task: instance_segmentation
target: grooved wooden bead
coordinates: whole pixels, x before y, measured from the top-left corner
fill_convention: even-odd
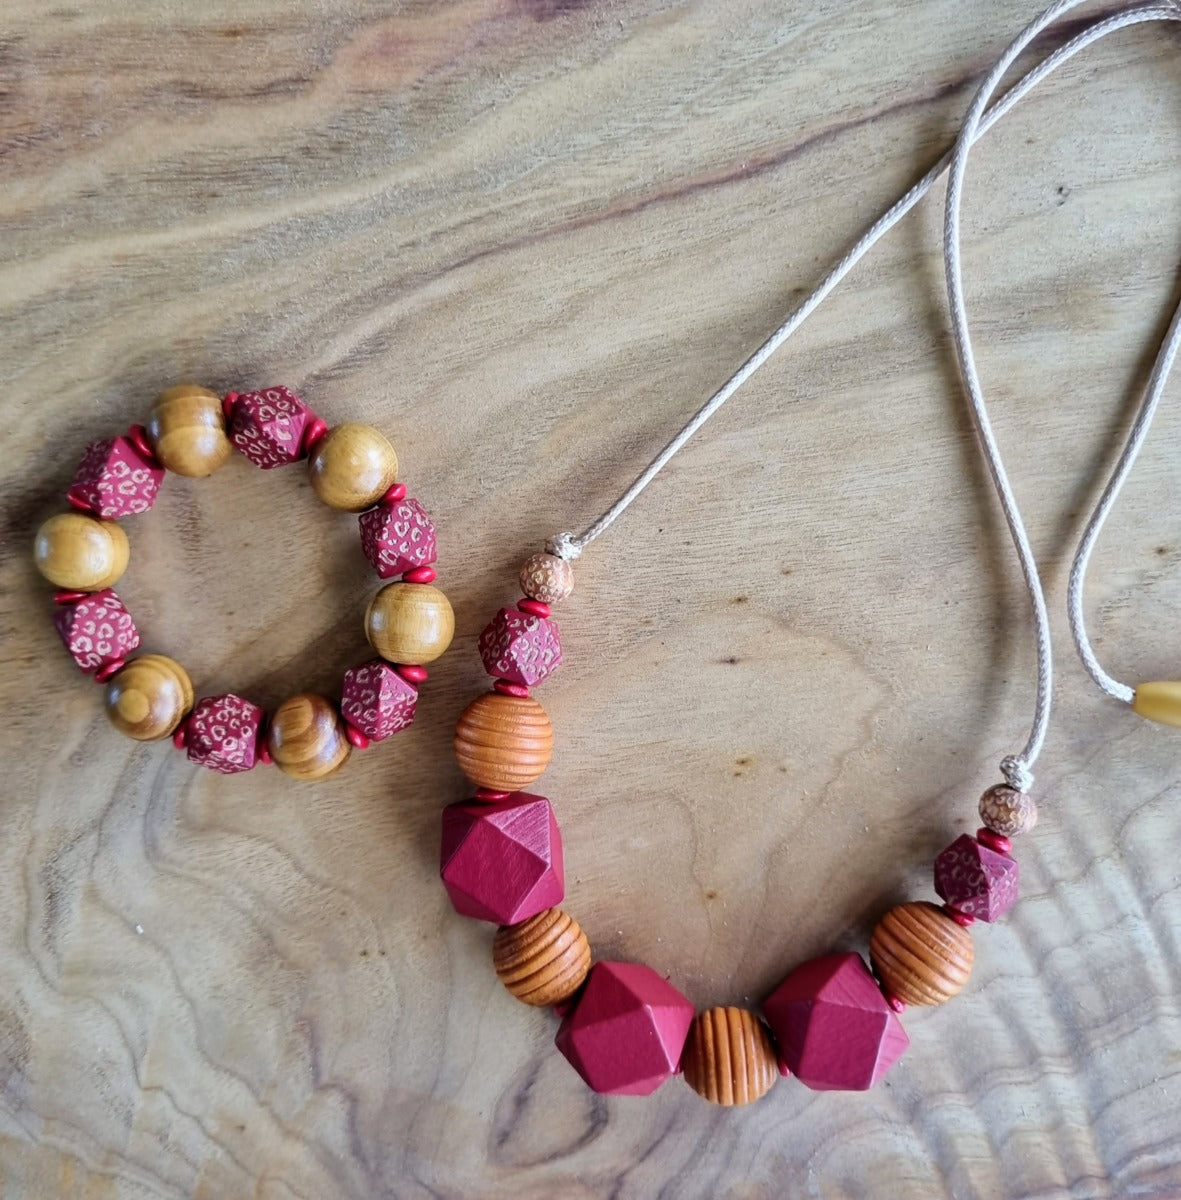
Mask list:
[[[1005,784],[998,784],[984,791],[979,803],[979,812],[983,825],[993,832],[1009,838],[1027,832],[1036,826],[1038,815],[1037,805],[1031,797]]]
[[[147,654],[131,660],[106,684],[105,707],[112,726],[127,736],[140,741],[161,740],[172,735],[194,705],[194,690],[189,676],[183,666],[165,655]]]
[[[476,785],[498,791],[517,792],[530,785],[543,774],[550,760],[553,746],[553,730],[546,712],[535,699],[492,692],[478,697],[462,713],[457,724],[454,742],[456,757],[461,769]]]
[[[376,428],[358,423],[345,423],[330,429],[314,446],[309,457],[309,475],[313,489],[322,501],[333,508],[344,511],[359,512],[376,504],[396,481],[398,468],[396,453],[386,438]]]
[[[370,645],[381,657],[392,663],[421,664],[435,660],[447,650],[454,633],[454,614],[446,595],[432,585],[395,582],[382,588],[371,599],[365,615],[365,632]]]
[[[276,766],[287,775],[300,780],[318,780],[332,773],[344,764],[352,751],[343,724],[334,706],[323,696],[302,692],[286,700],[273,712],[266,734],[266,744]]]
[[[61,588],[87,592],[97,591],[110,587],[123,575],[129,560],[130,549],[126,535],[120,526],[112,522],[103,521],[79,512],[68,512],[53,516],[42,524],[35,538],[34,557],[38,570],[50,582]]]
[[[871,939],[870,956],[875,970],[887,993],[910,1005],[935,1005],[946,1001],[962,990],[970,975],[974,954],[971,934],[939,908],[928,902],[913,902],[895,906],[879,921]]]
[[[724,1106],[745,1105],[758,1099],[768,1092],[778,1077],[777,1056],[768,1031],[753,1013],[737,1007],[716,1007],[698,1014],[691,1027],[681,1060],[685,1080],[693,1090],[710,1102]]]
[[[1139,684],[1135,687],[1131,708],[1138,714],[1153,721],[1174,726],[1181,726],[1181,682],[1171,681],[1153,681]]]
[[[550,908],[519,924],[500,927],[493,942],[493,964],[499,978],[509,992],[524,1003],[540,1007],[558,1004],[570,998],[583,983],[591,966],[591,953],[589,943],[578,922],[560,909]]]
[[[522,564],[519,574],[519,584],[527,597],[549,604],[559,603],[571,594],[574,586],[573,569],[570,563],[554,555],[546,553],[540,553],[532,556]]]
[[[166,390],[157,397],[146,423],[146,435],[159,462],[166,468],[179,475],[198,478],[210,475],[230,459],[233,448],[226,431],[221,397],[209,390],[193,384],[183,384]]]

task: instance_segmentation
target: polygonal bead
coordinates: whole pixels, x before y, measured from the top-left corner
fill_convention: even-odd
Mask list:
[[[165,472],[161,466],[145,458],[128,438],[116,437],[93,442],[87,447],[79,464],[69,491],[70,496],[82,502],[96,515],[105,520],[114,520],[148,511],[155,502]]]
[[[253,463],[263,469],[271,469],[296,462],[304,456],[303,439],[307,426],[317,419],[316,414],[286,387],[277,386],[239,395],[234,399],[230,427],[230,439],[234,446]]]
[[[378,659],[350,668],[344,675],[342,686],[341,713],[348,722],[372,741],[380,741],[409,726],[414,718],[418,696],[417,688],[403,678],[384,660]]]
[[[423,506],[415,499],[407,497],[392,503],[382,503],[362,513],[358,518],[363,552],[380,578],[387,578],[437,562],[437,543],[435,527]]]
[[[937,856],[934,866],[934,884],[936,893],[955,911],[988,922],[995,921],[1016,902],[1018,895],[1018,866],[1016,861],[983,845],[965,833]]]
[[[649,1095],[676,1072],[695,1011],[690,1001],[649,967],[639,964],[606,961],[594,964],[577,1003],[565,1015],[554,1042],[588,1086],[600,1094]]]
[[[805,1085],[816,1090],[866,1090],[878,1082],[908,1046],[907,1035],[861,956],[853,952],[832,954],[806,962],[790,973],[763,1004],[763,1012],[779,1045],[782,1064]]]
[[[257,760],[257,744],[265,710],[245,699],[233,694],[202,698],[194,708],[186,724],[186,743],[188,759],[223,774],[231,774],[253,769]]]
[[[554,671],[561,662],[561,649],[558,627],[552,620],[507,607],[500,609],[480,635],[478,649],[486,670],[490,675],[526,686],[534,686]]]
[[[126,658],[140,643],[140,636],[129,613],[115,592],[105,588],[58,609],[54,617],[55,627],[80,670],[89,673],[109,663]]]
[[[564,895],[564,875],[561,837],[551,805],[547,798],[519,792],[494,806],[477,803],[455,803],[444,808],[441,853],[441,877],[457,913],[502,925],[517,924],[560,902]]]

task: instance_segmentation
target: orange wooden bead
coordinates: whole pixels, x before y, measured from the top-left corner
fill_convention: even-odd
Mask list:
[[[698,1014],[691,1026],[681,1061],[685,1081],[701,1096],[713,1103],[725,1106],[745,1105],[762,1097],[774,1084],[778,1075],[777,1056],[769,1032],[753,1013],[737,1007],[716,1007]]]
[[[233,448],[226,431],[221,398],[214,392],[194,384],[183,384],[166,390],[157,397],[146,423],[146,435],[158,460],[167,469],[179,475],[198,478],[208,476],[226,463],[232,455]]]
[[[60,588],[90,592],[109,588],[122,576],[128,564],[130,549],[126,535],[119,525],[78,512],[69,512],[53,516],[43,523],[36,536],[34,550],[35,563],[42,576]]]
[[[495,936],[493,946],[493,964],[499,978],[509,992],[524,1003],[540,1007],[558,1004],[570,998],[582,984],[590,970],[591,956],[589,943],[578,922],[560,909],[550,908],[516,925],[501,926]]]
[[[393,447],[377,429],[360,423],[345,423],[330,429],[314,446],[309,456],[309,477],[314,491],[324,503],[338,510],[360,512],[376,504],[397,479],[398,461]]]
[[[457,724],[454,742],[456,757],[461,770],[478,786],[504,792],[517,792],[530,785],[543,774],[550,760],[553,746],[553,730],[545,710],[535,699],[492,692],[478,697],[462,713]]]
[[[308,693],[302,693],[285,700],[272,715],[266,737],[268,749],[276,766],[287,775],[300,780],[320,780],[342,766],[352,750],[336,708],[324,696]]]
[[[870,958],[887,994],[911,1005],[936,1005],[944,1002],[960,992],[970,976],[974,955],[973,943],[969,931],[936,906],[927,902],[912,902],[895,906],[879,921],[871,939]]]
[[[109,680],[105,693],[105,708],[112,725],[124,735],[140,741],[155,741],[171,736],[193,707],[195,697],[190,677],[182,665],[165,655],[145,654],[132,659]]]

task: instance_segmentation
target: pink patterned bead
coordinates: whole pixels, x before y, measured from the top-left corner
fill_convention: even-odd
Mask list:
[[[558,627],[554,621],[511,608],[501,608],[479,637],[478,648],[487,673],[523,686],[534,686],[550,675],[560,663],[562,655]]]
[[[189,760],[224,774],[232,774],[252,769],[258,760],[258,741],[265,710],[233,693],[203,698],[196,704],[186,723],[186,749]]]
[[[109,588],[87,595],[73,603],[59,608],[54,615],[54,623],[63,641],[80,670],[88,673],[125,658],[140,645],[140,636],[129,613],[116,593]]]
[[[75,474],[69,493],[70,501],[82,503],[102,519],[114,520],[148,511],[155,502],[164,474],[164,469],[145,457],[128,438],[120,436],[91,443],[86,449]]]
[[[417,689],[399,675],[391,665],[378,659],[351,668],[345,673],[342,686],[341,712],[346,721],[372,741],[380,741],[409,726],[414,718],[418,695]]]
[[[238,395],[233,403],[230,427],[230,440],[251,462],[263,469],[270,469],[294,463],[304,457],[303,442],[306,429],[316,419],[316,414],[286,387],[278,386]]]
[[[965,833],[936,857],[934,869],[935,890],[950,908],[971,917],[990,922],[995,921],[1015,903],[1018,897],[1018,867],[1016,861],[985,846]]]
[[[435,527],[423,506],[416,499],[406,497],[390,502],[384,501],[359,515],[362,550],[380,578],[386,579],[437,562],[437,543]]]

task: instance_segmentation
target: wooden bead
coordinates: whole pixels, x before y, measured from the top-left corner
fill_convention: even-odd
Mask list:
[[[573,569],[570,563],[554,555],[546,553],[540,553],[532,556],[522,564],[519,574],[519,584],[527,597],[549,604],[559,603],[571,594],[574,586]]]
[[[933,1005],[945,1002],[962,990],[970,975],[974,954],[970,933],[939,908],[928,902],[913,902],[895,906],[879,922],[871,938],[870,955],[875,971],[888,994],[910,1005]]]
[[[685,1080],[699,1095],[713,1103],[725,1106],[746,1105],[765,1095],[774,1084],[778,1075],[777,1056],[768,1031],[753,1013],[737,1007],[715,1007],[699,1014],[691,1026],[681,1060]]]
[[[1038,810],[1035,801],[1028,795],[1020,792],[1006,784],[998,784],[984,792],[979,803],[979,812],[983,825],[993,832],[1009,838],[1030,831],[1037,824]]]
[[[105,694],[105,705],[108,717],[115,728],[129,737],[141,741],[161,740],[172,735],[195,704],[193,685],[185,669],[176,661],[163,655],[149,654],[134,658],[108,682]]]
[[[1181,682],[1171,681],[1155,681],[1138,684],[1135,689],[1131,706],[1136,713],[1155,722],[1181,727]]]
[[[332,508],[345,511],[359,512],[375,505],[396,481],[398,468],[396,453],[384,435],[371,426],[355,423],[346,423],[334,427],[314,446],[309,457],[309,473],[312,487],[321,500]]]
[[[492,692],[476,698],[462,713],[457,724],[454,742],[456,757],[461,770],[477,785],[497,791],[516,792],[530,785],[543,774],[551,758],[553,746],[553,730],[546,712],[535,699]]]
[[[287,775],[300,780],[316,780],[324,778],[342,766],[349,756],[352,747],[346,736],[343,724],[334,706],[324,696],[308,693],[301,693],[286,700],[274,711],[266,736],[267,747],[276,766]]]
[[[367,639],[375,651],[390,663],[421,664],[435,660],[447,650],[454,633],[454,614],[446,595],[440,590],[430,585],[395,582],[379,590],[370,601],[365,616],[365,628]]]
[[[79,512],[69,512],[55,515],[42,524],[35,538],[34,557],[38,570],[50,582],[61,588],[77,591],[92,592],[110,587],[122,576],[128,564],[130,549],[126,535],[120,526],[112,522],[103,521]]]
[[[519,924],[501,927],[495,936],[493,946],[493,964],[498,977],[511,994],[528,1005],[544,1007],[565,1002],[580,988],[590,969],[591,953],[588,940],[577,922],[560,909],[550,908]]]
[[[183,384],[163,391],[156,400],[146,423],[146,434],[157,458],[164,467],[179,475],[198,478],[210,475],[230,459],[233,448],[226,431],[221,398],[211,391],[193,384]]]

